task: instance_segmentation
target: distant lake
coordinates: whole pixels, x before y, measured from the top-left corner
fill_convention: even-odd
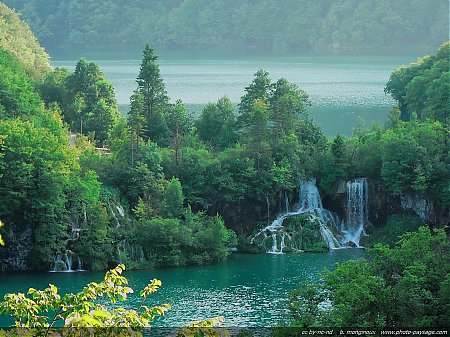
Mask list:
[[[290,58],[266,58],[247,60],[199,60],[189,59],[181,60],[165,59],[159,60],[161,74],[165,82],[168,94],[173,102],[180,98],[186,105],[188,110],[198,114],[207,102],[214,102],[226,94],[236,105],[244,93],[244,88],[250,84],[256,71],[261,68],[269,72],[273,82],[283,77],[296,84],[308,93],[312,104],[308,111],[329,137],[338,134],[350,134],[360,117],[368,124],[385,121],[390,109],[396,103],[384,93],[384,87],[394,69],[402,65],[415,61],[416,57],[304,57]],[[114,87],[120,108],[124,114],[128,111],[129,98],[136,86],[135,80],[139,71],[140,60],[93,60],[98,64]],[[54,60],[53,66],[73,69],[77,61],[60,61]]]

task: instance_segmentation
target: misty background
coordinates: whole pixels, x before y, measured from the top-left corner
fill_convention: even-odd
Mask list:
[[[436,50],[449,36],[448,20],[449,4],[447,0],[289,0],[140,0],[134,1],[112,0],[95,1],[63,0],[8,0],[3,2],[20,12],[22,19],[26,20],[41,43],[52,57],[73,59],[82,56],[139,58],[143,46],[148,42],[163,56],[223,57],[249,55],[306,55],[310,54],[373,55],[422,55]]]

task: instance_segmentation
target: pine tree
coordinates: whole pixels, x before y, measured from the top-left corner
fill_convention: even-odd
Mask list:
[[[165,114],[168,107],[168,98],[164,83],[160,75],[159,65],[156,62],[158,58],[154,53],[154,50],[147,44],[143,52],[143,59],[141,63],[139,74],[137,78],[138,90],[143,99],[143,112],[146,122],[146,129],[143,135],[145,139],[151,138],[157,142],[162,140],[167,137],[168,129],[165,120]]]

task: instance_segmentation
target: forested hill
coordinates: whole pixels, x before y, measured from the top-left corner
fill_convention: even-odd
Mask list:
[[[0,49],[3,49],[16,57],[23,65],[27,73],[35,79],[40,79],[51,70],[49,62],[49,56],[41,46],[27,24],[20,19],[18,14],[0,2]]]
[[[140,50],[147,41],[160,50],[177,50],[198,51],[215,50],[220,52],[239,53],[252,51],[264,54],[324,53],[361,54],[421,53],[433,51],[449,37],[448,19],[449,9],[447,0],[314,0],[149,0],[145,1],[117,0],[91,1],[63,0],[6,0],[6,4],[17,9],[29,24],[45,48],[51,52],[81,50],[113,53],[121,49]]]

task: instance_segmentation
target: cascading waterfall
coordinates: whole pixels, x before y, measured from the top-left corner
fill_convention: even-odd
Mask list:
[[[289,201],[285,193],[285,212],[279,215],[271,224],[264,228],[251,239],[250,243],[254,242],[255,238],[263,236],[262,245],[268,247],[264,244],[266,240],[271,239],[272,243],[267,253],[276,254],[282,254],[285,247],[285,239],[290,237],[283,225],[284,220],[289,217],[302,214],[306,215],[309,221],[318,223],[320,234],[330,249],[335,249],[353,247],[360,247],[360,238],[365,235],[365,226],[369,223],[368,218],[368,184],[366,178],[360,178],[347,182],[346,220],[342,221],[338,217],[328,210],[323,208],[322,201],[316,183],[315,179],[302,182],[299,189],[299,208],[295,211],[289,211]],[[293,246],[292,250],[298,251],[299,249]]]
[[[144,262],[147,260],[145,256],[144,249],[142,246],[130,243],[127,239],[122,239],[117,246],[117,251],[118,255],[124,257],[126,256],[133,261],[137,261]],[[122,261],[118,261],[121,262],[122,264]]]
[[[323,209],[321,200],[319,192],[316,185],[316,179],[311,179],[311,180],[304,182],[300,185],[300,207],[299,212],[303,212],[303,213],[315,210],[316,209]]]
[[[334,249],[342,247],[340,243],[328,226],[329,223],[335,226],[337,222],[334,216],[327,210],[323,209],[319,192],[317,188],[315,178],[301,183],[299,192],[300,202],[300,206],[298,210],[291,212],[289,210],[289,204],[287,196],[285,194],[285,202],[286,212],[280,215],[268,226],[264,228],[252,238],[251,243],[253,243],[255,238],[261,235],[264,235],[263,242],[270,237],[272,240],[272,244],[271,249],[267,251],[267,253],[276,254],[282,254],[285,247],[285,239],[290,236],[284,231],[283,225],[283,221],[288,217],[301,214],[307,215],[308,219],[319,223],[320,232],[324,241],[325,241],[330,249]],[[280,245],[278,245],[277,234],[281,239]]]
[[[125,211],[122,205],[118,204],[117,203],[116,208],[118,211],[120,216],[123,217],[125,216]]]
[[[59,252],[55,255],[53,267],[54,268],[49,271],[54,272],[63,272],[84,271],[80,257],[75,255],[73,251],[69,247],[71,242],[77,241],[80,237],[81,233],[83,230],[80,225],[78,219],[73,219],[69,226],[70,230],[70,235],[64,244],[66,248],[64,252]],[[83,213],[83,222],[86,227],[88,221],[87,214],[85,210]],[[76,256],[75,265],[74,265],[73,258]],[[76,271],[73,266],[77,266]]]
[[[366,178],[360,178],[347,182],[347,191],[346,214],[346,221],[341,230],[344,235],[343,241],[347,244],[353,244],[357,247],[360,247],[360,240],[361,236],[366,235],[364,229],[368,222],[368,184]]]
[[[70,251],[69,251],[64,254],[58,253],[57,253],[55,257],[54,266],[51,272],[73,272],[72,265],[72,255]]]
[[[272,234],[272,238],[273,242],[272,248],[270,252],[272,253],[276,253],[277,251],[277,239],[276,234]],[[282,251],[280,248],[280,253],[282,253]]]

